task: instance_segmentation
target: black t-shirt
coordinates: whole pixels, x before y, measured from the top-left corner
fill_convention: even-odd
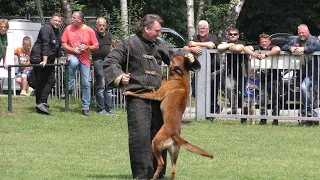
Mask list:
[[[273,80],[279,79],[278,78],[277,70],[275,69],[272,70],[268,69],[269,70],[262,69],[260,73],[260,70],[257,70],[257,73],[260,74],[260,78],[261,82],[267,82],[265,81],[270,82],[272,77]],[[275,47],[275,45],[270,45],[267,49],[263,49],[263,47],[259,45],[252,45],[252,46],[255,51],[258,50],[258,51],[260,50],[264,50],[268,51],[272,50],[273,47]],[[273,74],[272,76],[271,78],[271,74]]]
[[[103,36],[99,33],[96,30],[95,32],[99,45],[99,49],[93,52],[92,51],[92,56],[93,60],[103,59],[110,53],[111,41],[111,36],[110,32],[106,31],[104,36]]]
[[[213,34],[211,34],[209,33],[207,38],[203,41],[200,40],[200,36],[198,35],[194,35],[192,41],[197,42],[213,42],[215,44],[215,48],[216,48],[219,42],[217,36]],[[220,67],[219,56],[216,54],[211,54],[211,72],[218,70]],[[187,45],[188,47],[188,44]]]
[[[226,67],[227,65],[227,71],[230,75],[231,71],[232,70],[233,70],[232,73],[235,78],[237,78],[237,76],[241,77],[243,75],[242,70],[242,66],[243,62],[247,63],[247,55],[243,54],[231,53],[233,54],[227,54]],[[234,44],[241,44],[245,46],[247,45],[245,41],[239,40]],[[229,41],[228,43],[230,43]]]
[[[273,47],[275,47],[275,45],[270,45],[269,48],[265,49],[263,49],[263,47],[259,45],[252,45],[253,49],[256,50],[272,50]]]

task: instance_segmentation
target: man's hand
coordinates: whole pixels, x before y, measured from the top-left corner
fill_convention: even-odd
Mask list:
[[[303,53],[304,51],[304,47],[291,47],[290,50],[292,53]]]
[[[77,54],[81,54],[81,52],[82,52],[80,48],[77,47],[73,49],[73,52]]]
[[[202,53],[202,49],[199,47],[192,47],[190,50],[195,53],[199,55],[203,54]]]
[[[6,62],[5,61],[3,65],[5,69],[8,69],[8,66]]]
[[[190,61],[188,62],[193,63],[195,60],[194,56],[190,53],[186,54],[185,57]]]
[[[43,61],[39,63],[42,65],[43,68],[47,63],[47,61]]]
[[[130,77],[130,73],[122,75],[121,79],[121,83],[124,85],[129,84]]]

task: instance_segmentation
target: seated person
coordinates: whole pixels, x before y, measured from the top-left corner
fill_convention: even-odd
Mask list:
[[[260,44],[256,45],[246,46],[243,49],[244,52],[258,59],[264,59],[269,56],[273,56],[279,54],[281,50],[280,47],[271,44],[270,36],[264,33],[259,35]],[[260,114],[262,115],[266,115],[267,111],[267,104],[269,99],[268,94],[270,94],[272,81],[270,76],[267,71],[262,71],[258,70],[258,72],[261,72],[259,76],[259,78],[261,85],[259,90],[260,96],[259,101],[260,99]],[[268,50],[268,52],[264,54],[258,53],[260,52],[254,52],[258,50]],[[267,119],[261,119],[260,124],[261,125],[263,125],[267,123]],[[272,105],[276,105],[276,97],[273,97]],[[278,120],[274,120],[272,125],[278,125]],[[246,121],[246,119],[241,119],[241,123],[247,122]],[[273,115],[276,115],[276,111],[274,109],[276,108],[273,108]],[[267,91],[269,92],[265,92],[266,86],[267,84]],[[272,93],[276,95],[276,92]],[[277,78],[277,76],[274,77]]]
[[[227,30],[228,34],[228,38],[227,42],[224,42],[218,45],[217,50],[222,51],[229,50],[235,54],[228,54],[223,58],[227,58],[225,64],[227,67],[227,72],[218,74],[218,72],[214,78],[213,76],[213,82],[216,78],[216,87],[219,87],[220,81],[220,74],[224,76],[221,78],[222,82],[221,85],[226,89],[227,97],[228,98],[232,108],[231,113],[233,114],[237,114],[238,105],[241,104],[242,107],[242,98],[241,91],[237,90],[242,89],[243,79],[242,67],[244,62],[244,58],[245,58],[243,54],[239,54],[243,49],[246,44],[246,42],[239,39],[239,30],[235,28],[231,28]],[[212,91],[211,93],[217,98],[218,91]],[[217,104],[217,99],[213,101]]]
[[[28,77],[29,77],[31,73],[32,67],[19,67],[18,71],[15,77],[16,82],[20,85],[21,92],[20,93],[21,96],[28,96],[32,93],[33,89],[34,88],[29,87],[28,84]],[[26,65],[30,64],[31,43],[31,38],[27,36],[26,35],[23,39],[22,47],[20,47],[14,50],[14,55],[16,55],[18,59],[19,65]]]

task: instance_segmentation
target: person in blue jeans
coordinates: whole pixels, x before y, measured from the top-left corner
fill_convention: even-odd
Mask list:
[[[74,83],[75,75],[78,66],[80,69],[82,90],[82,115],[89,116],[89,110],[91,94],[91,85],[90,87],[91,76],[90,65],[91,67],[90,54],[91,52],[97,50],[99,46],[98,42],[93,29],[86,25],[83,20],[84,14],[80,11],[75,11],[72,16],[72,24],[66,27],[61,38],[62,44],[63,49],[65,49],[67,53],[67,59],[69,66],[68,65],[69,73],[69,78],[68,87],[71,91]]]
[[[302,102],[303,106],[301,112],[301,116],[312,117],[317,117],[317,113],[313,109],[312,105],[312,101],[313,97],[311,89],[313,85],[311,85],[318,81],[318,72],[317,67],[319,67],[317,56],[313,56],[311,53],[315,51],[320,51],[320,40],[316,37],[311,35],[307,25],[305,24],[300,24],[297,29],[298,33],[298,37],[293,40],[282,47],[282,50],[293,53],[299,53],[303,54],[300,60],[302,71],[302,77],[301,90]],[[309,126],[314,124],[319,125],[319,121],[305,121]]]
[[[111,33],[108,31],[106,31],[107,27],[106,19],[102,17],[99,17],[96,22],[96,26],[95,33],[97,39],[99,43],[99,48],[96,52],[95,50],[92,54],[92,57],[94,65],[95,89],[96,103],[98,110],[99,113],[108,115],[110,114],[114,114],[111,109],[112,109],[112,87],[106,87],[104,74],[103,69],[104,60],[106,56],[110,53],[112,47],[111,42]]]

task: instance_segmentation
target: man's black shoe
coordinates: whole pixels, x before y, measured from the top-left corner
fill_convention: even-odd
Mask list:
[[[89,116],[89,110],[82,110],[82,114],[85,116]]]
[[[51,115],[51,113],[47,108],[44,103],[39,103],[41,104],[37,104],[36,108],[38,113],[46,114],[47,115]]]
[[[261,119],[259,125],[266,125],[267,124],[267,120],[265,119]]]
[[[273,125],[277,126],[278,124],[278,120],[273,120],[272,125]]]
[[[241,118],[241,124],[242,124],[246,123],[247,119],[245,118]]]

